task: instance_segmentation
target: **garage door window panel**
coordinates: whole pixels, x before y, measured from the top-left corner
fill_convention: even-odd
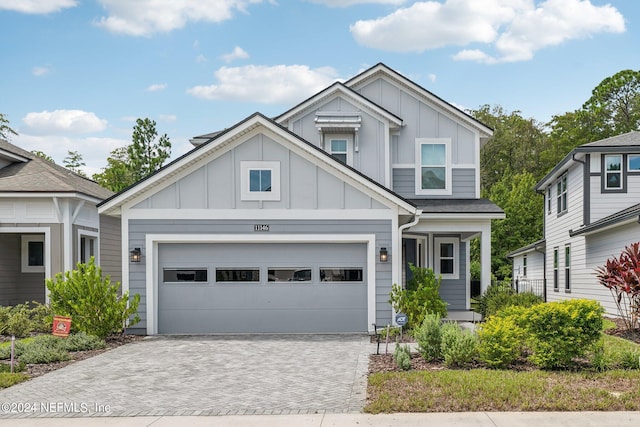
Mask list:
[[[208,282],[208,272],[206,268],[196,269],[180,269],[164,268],[163,271],[163,282],[166,283],[186,283],[184,282],[193,283],[195,282],[204,283]]]
[[[320,280],[326,282],[363,282],[363,268],[326,268],[320,268]]]
[[[310,282],[312,279],[312,272],[311,268],[276,268],[270,267],[268,270],[268,282]]]
[[[216,271],[216,282],[220,283],[249,282],[260,282],[260,268],[217,268]]]

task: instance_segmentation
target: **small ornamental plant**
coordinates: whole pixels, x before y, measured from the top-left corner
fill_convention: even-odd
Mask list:
[[[618,310],[620,316],[624,322],[627,329],[632,330],[638,328],[640,319],[640,242],[636,242],[626,247],[619,257],[614,257],[607,260],[605,265],[601,266],[596,269],[596,275],[599,283],[610,290]]]

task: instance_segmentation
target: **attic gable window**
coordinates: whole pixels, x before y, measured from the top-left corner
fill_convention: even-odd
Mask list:
[[[416,176],[416,194],[421,195],[451,195],[451,140],[447,138],[418,138],[416,141],[416,161],[417,165]]]
[[[280,162],[274,161],[240,161],[241,177],[240,181],[241,189],[241,200],[246,201],[280,201]]]

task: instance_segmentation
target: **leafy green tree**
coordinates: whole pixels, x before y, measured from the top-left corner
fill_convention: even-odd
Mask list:
[[[12,135],[18,135],[17,132],[12,129],[9,125],[9,120],[7,119],[5,114],[1,113],[0,114],[0,138],[7,140],[9,140]]]
[[[102,172],[93,175],[91,178],[103,187],[115,192],[121,191],[131,185],[135,183],[135,179],[129,165],[127,151],[126,147],[121,147],[113,150],[107,160],[107,166],[102,168]]]
[[[137,181],[151,174],[161,167],[170,156],[171,152],[171,143],[167,135],[164,134],[158,138],[158,133],[156,129],[156,122],[147,118],[143,119],[138,118],[132,136],[132,144],[127,147],[127,151],[130,169],[136,182]]]
[[[41,151],[37,150],[32,150],[31,153],[36,156],[43,159],[55,164],[55,162],[53,158],[52,158],[47,154]]]
[[[506,215],[506,219],[492,221],[492,270],[498,279],[503,279],[511,276],[511,263],[506,257],[507,253],[541,238],[543,227],[543,216],[544,198],[537,194],[534,189],[536,180],[532,174],[528,172],[512,173],[508,168],[504,175],[491,189],[489,196],[490,200],[502,207]]]
[[[68,155],[63,159],[63,165],[68,169],[81,176],[86,176],[84,172],[82,171],[81,167],[87,165],[83,160],[83,156],[77,151],[68,151]]]

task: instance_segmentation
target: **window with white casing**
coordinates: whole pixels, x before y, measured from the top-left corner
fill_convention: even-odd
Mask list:
[[[353,162],[353,136],[346,134],[326,134],[326,151],[335,158],[345,164],[352,166]]]
[[[22,272],[27,273],[34,273],[45,272],[45,252],[44,243],[45,245],[44,235],[23,235],[21,243],[21,262]]]
[[[443,279],[459,279],[459,240],[454,238],[435,238],[434,241],[435,257],[434,261],[435,265],[435,275],[441,275]]]
[[[567,175],[565,172],[558,180],[556,184],[557,206],[557,213],[559,214],[563,213],[567,211]]]
[[[617,190],[622,189],[622,155],[606,155],[604,160],[605,168],[605,183],[604,188],[607,190]]]
[[[280,163],[276,161],[240,161],[241,171],[241,200],[246,201],[276,201],[280,200]]]
[[[418,138],[416,141],[416,194],[421,195],[450,195],[452,186],[451,179],[451,140],[448,138]]]
[[[92,235],[81,234],[79,244],[79,262],[84,263],[88,263],[91,257],[95,257],[94,258],[97,264],[99,261],[97,258],[97,237]]]
[[[627,170],[630,172],[640,172],[640,155],[636,154],[629,154],[627,158]]]

